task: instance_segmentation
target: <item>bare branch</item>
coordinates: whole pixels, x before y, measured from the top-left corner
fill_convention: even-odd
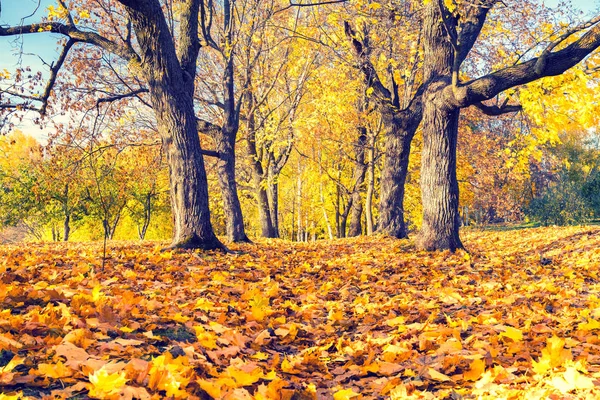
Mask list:
[[[138,55],[130,49],[120,45],[94,32],[88,31],[81,31],[74,26],[68,25],[58,22],[45,22],[26,25],[5,27],[0,26],[0,36],[13,36],[27,34],[32,34],[44,32],[49,32],[61,34],[79,42],[83,42],[96,45],[122,58],[127,61],[140,59]]]
[[[141,88],[128,93],[97,99],[96,106],[97,107],[102,103],[117,101],[126,98],[132,97],[136,97],[140,94],[144,93],[148,93],[150,91],[146,88]]]
[[[66,44],[62,50],[60,55],[55,64],[51,65],[50,72],[50,76],[46,86],[44,92],[41,97],[42,105],[40,109],[40,113],[43,117],[45,115],[49,98],[58,74],[67,56],[70,49],[77,41],[73,39],[69,39]]]
[[[202,149],[200,154],[211,157],[220,158],[220,153],[216,151],[214,151]]]
[[[335,4],[348,2],[348,0],[329,0],[327,1],[323,1],[311,3],[295,3],[291,1],[290,2],[288,6],[282,8],[275,11],[274,10],[274,14],[282,12],[287,10],[293,7],[311,7],[325,5]]]
[[[368,50],[368,46],[365,46],[364,43],[359,40],[356,33],[347,21],[344,21],[344,27],[346,35],[351,41],[355,54],[358,58],[360,63],[360,69],[363,73],[366,84],[373,89],[376,95],[383,100],[391,103],[392,99],[392,96],[390,92],[382,83],[375,68],[369,59]]]

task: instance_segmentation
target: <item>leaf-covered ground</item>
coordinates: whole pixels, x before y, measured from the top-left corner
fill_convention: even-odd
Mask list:
[[[547,228],[493,232],[470,231],[463,234],[470,253],[427,253],[415,251],[411,241],[370,238],[299,244],[276,241],[233,247],[244,254],[160,252],[159,244],[111,244],[105,267],[101,266],[102,247],[98,244],[0,246],[0,394],[0,398],[196,398],[263,399],[492,398],[600,398],[600,300],[599,296],[600,228],[578,228]]]

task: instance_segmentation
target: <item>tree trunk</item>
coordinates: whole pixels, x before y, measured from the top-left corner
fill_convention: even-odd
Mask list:
[[[169,167],[171,201],[174,227],[172,247],[182,248],[220,249],[224,247],[215,236],[210,220],[207,179],[199,139],[196,128],[191,99],[182,101],[167,102],[164,106],[167,110],[157,112],[159,130],[162,134]],[[163,107],[161,99],[156,99],[155,103]],[[183,121],[170,117],[179,115]],[[154,104],[155,109],[159,108]]]
[[[173,239],[171,248],[225,249],[214,233],[210,220],[207,179],[206,174],[193,103],[194,87],[194,74],[199,47],[197,23],[187,24],[190,20],[186,20],[182,28],[190,31],[180,38],[179,48],[181,52],[179,57],[158,1],[146,4],[131,3],[128,12],[133,24],[139,46],[142,50],[141,65],[149,91],[151,104],[156,117],[158,130],[161,135],[169,167],[170,189],[173,219]],[[192,16],[199,12],[195,2],[193,7],[189,10]]]
[[[445,110],[443,106],[437,105],[432,101],[431,105],[426,101],[424,108],[424,116],[423,145],[421,175],[421,185],[423,208],[423,222],[421,235],[420,246],[427,250],[434,250],[449,249],[453,251],[463,246],[459,237],[460,216],[458,210],[459,191],[456,175],[456,153],[458,122],[460,109]]]
[[[141,228],[138,224],[138,236],[140,240],[144,240],[149,226],[152,213],[152,192],[148,192],[145,197],[143,205],[144,205],[144,217],[143,222]]]
[[[414,115],[410,112],[403,115],[394,116],[387,114],[382,115],[385,134],[385,158],[381,178],[381,186],[378,227],[377,231],[399,239],[408,237],[404,216],[404,206],[405,182],[407,177],[411,143],[420,122],[421,115]]]
[[[70,234],[70,215],[68,212],[65,216],[63,226],[63,240],[64,242],[68,242]]]
[[[456,174],[456,152],[460,109],[453,104],[452,91],[445,90],[452,82],[452,71],[455,55],[447,34],[438,5],[431,4],[427,7],[424,23],[424,80],[430,82],[424,94],[423,109],[423,145],[421,167],[421,187],[423,207],[423,221],[420,245],[425,250],[438,250],[449,249],[453,251],[463,246],[459,237],[460,216],[458,210],[459,189]]]
[[[70,220],[71,214],[68,206],[69,192],[69,183],[67,183],[64,190],[63,195],[63,211],[64,215],[63,228],[63,241],[66,242],[69,240],[70,232]]]
[[[276,182],[271,182],[269,185],[270,200],[269,207],[269,213],[271,216],[271,221],[273,224],[273,236],[269,237],[278,238],[279,236],[279,184]],[[272,175],[270,178],[273,179]]]
[[[366,235],[372,235],[374,230],[373,205],[373,199],[375,188],[375,137],[373,134],[370,139],[369,154],[368,172],[367,179],[368,183],[367,186],[367,190],[365,202]]]
[[[364,127],[358,127],[359,134],[356,146],[356,162],[353,174],[354,176],[354,184],[353,191],[351,195],[350,225],[348,232],[348,237],[358,236],[362,234],[362,228],[361,224],[363,207],[361,193],[364,188],[363,186],[367,169],[367,164],[365,164],[365,149],[367,142],[367,129]]]
[[[235,140],[236,134],[224,128],[223,131],[215,135],[216,149],[219,154],[219,158],[217,162],[218,178],[219,184],[221,189],[226,220],[226,229],[228,240],[235,242],[250,242],[245,232],[244,224],[241,206],[238,195],[235,174]]]

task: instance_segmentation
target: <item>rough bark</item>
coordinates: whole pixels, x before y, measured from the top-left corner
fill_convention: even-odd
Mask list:
[[[600,15],[579,27],[569,30],[546,48],[539,57],[505,68],[462,84],[459,80],[460,68],[476,41],[486,20],[488,12],[497,1],[489,0],[476,4],[465,4],[457,17],[449,13],[441,0],[431,2],[426,6],[424,22],[424,79],[428,84],[424,94],[423,145],[421,177],[421,186],[423,202],[423,223],[420,245],[427,250],[457,249],[463,247],[459,236],[460,216],[458,210],[458,184],[456,178],[456,145],[458,133],[458,122],[461,108],[476,106],[490,116],[519,110],[519,106],[504,104],[500,107],[492,107],[481,103],[510,88],[547,76],[559,75],[575,65],[600,46]],[[584,35],[563,49],[555,52],[551,51],[575,33],[589,28]]]
[[[271,217],[268,194],[265,181],[266,175],[261,160],[261,154],[258,154],[258,149],[256,143],[256,124],[254,114],[251,112],[247,120],[247,134],[246,138],[248,153],[251,162],[256,193],[258,211],[261,228],[261,236],[267,238],[276,238],[276,234]],[[248,108],[252,110],[254,107],[254,99],[252,91],[248,90],[246,96]]]
[[[366,235],[372,235],[374,231],[373,206],[373,198],[375,190],[375,136],[373,135],[370,140],[369,149],[369,157],[367,181],[368,181],[367,188],[365,203],[366,231]]]
[[[451,40],[457,33],[451,27],[448,35],[448,26],[443,23],[439,5],[427,6],[424,24],[424,75],[429,84],[424,94],[423,127],[423,145],[421,167],[421,186],[423,209],[423,221],[419,246],[427,250],[449,249],[453,251],[463,247],[458,234],[460,223],[458,208],[458,183],[456,177],[456,149],[460,109],[453,104],[450,96],[443,90],[452,83],[452,73],[456,55]]]
[[[385,133],[385,159],[382,171],[381,192],[379,207],[380,218],[377,223],[377,232],[386,234],[398,238],[408,237],[404,218],[404,186],[407,174],[411,143],[422,117],[422,96],[425,85],[420,86],[414,93],[411,98],[404,99],[404,108],[401,108],[399,94],[397,85],[393,81],[391,90],[384,86],[374,66],[370,60],[370,50],[367,36],[361,41],[352,29],[349,24],[345,23],[346,36],[350,39],[356,55],[359,61],[359,68],[363,74],[365,84],[373,90],[373,100],[382,117],[383,128]]]
[[[64,219],[63,228],[63,240],[64,242],[68,242],[70,235],[70,229],[71,231],[70,224],[70,214],[66,214]]]
[[[131,20],[141,54],[137,54],[130,41],[120,44],[91,31],[81,30],[68,17],[67,22],[47,22],[15,27],[0,27],[0,37],[48,31],[61,34],[69,38],[70,45],[80,42],[95,45],[129,62],[139,62],[146,83],[169,164],[171,198],[173,211],[174,229],[172,247],[209,249],[224,248],[214,234],[210,220],[208,201],[208,188],[193,105],[194,79],[197,58],[200,45],[198,31],[198,20],[201,0],[189,0],[182,4],[180,16],[178,44],[174,43],[159,0],[120,0]],[[50,94],[52,82],[51,78],[46,93]],[[62,63],[52,70],[57,73]]]
[[[242,210],[237,190],[236,176],[235,141],[236,135],[231,132],[224,132],[215,139],[217,152],[220,154],[217,162],[218,178],[223,200],[223,204],[226,218],[226,229],[228,240],[234,242],[250,242],[245,232]]]
[[[268,184],[269,192],[269,210],[270,218],[272,222],[273,230],[273,238],[280,238],[279,225],[279,211],[278,204],[279,196],[279,187],[277,182],[272,182]],[[273,173],[270,174],[271,179],[273,179]]]
[[[354,237],[362,234],[362,219],[363,205],[361,193],[364,191],[364,183],[368,165],[365,162],[365,153],[367,142],[367,128],[363,126],[358,128],[358,138],[355,147],[355,167],[353,173],[354,186],[351,196],[350,222],[348,232],[348,237]]]
[[[404,205],[405,185],[408,169],[411,144],[413,138],[421,120],[421,110],[415,113],[407,111],[395,115],[383,114],[383,121],[385,148],[385,156],[383,168],[381,174],[381,188],[379,210],[379,216],[377,232],[385,234],[399,239],[406,238],[408,234],[404,217]]]
[[[192,53],[191,55],[180,54],[181,64],[178,60],[175,47],[158,1],[144,2],[147,7],[141,7],[135,2],[123,2],[132,5],[128,9],[142,53],[141,63],[148,86],[152,106],[156,115],[158,130],[162,138],[169,167],[170,187],[174,227],[172,248],[190,248],[215,249],[224,247],[215,236],[211,225],[208,198],[208,186],[193,104],[194,74],[189,74],[190,69],[195,72],[195,62],[199,46],[197,42],[197,19],[195,25],[196,31],[181,38],[180,47]],[[182,62],[187,59],[187,64]]]
[[[217,163],[219,175],[219,182],[221,190],[226,220],[226,230],[228,239],[233,242],[250,242],[245,232],[243,217],[237,189],[235,162],[235,147],[236,139],[239,128],[239,118],[240,110],[235,97],[234,60],[234,54],[232,44],[232,15],[233,1],[224,0],[224,30],[227,34],[224,53],[227,58],[223,76],[223,82],[224,98],[223,102],[225,123],[216,137],[216,145],[219,156]]]

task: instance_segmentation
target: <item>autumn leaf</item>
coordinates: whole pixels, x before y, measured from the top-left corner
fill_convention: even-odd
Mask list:
[[[55,364],[50,364],[42,363],[38,364],[36,373],[42,376],[46,376],[51,378],[58,379],[68,377],[73,375],[73,370],[67,367],[60,361]]]
[[[485,361],[482,359],[476,359],[471,362],[469,371],[465,372],[463,375],[464,379],[472,381],[477,381],[485,371]]]
[[[523,338],[523,334],[521,330],[513,327],[507,326],[508,327],[504,327],[504,331],[498,336],[508,338],[514,341],[514,342],[518,342],[522,340]]]
[[[125,372],[114,373],[110,373],[103,367],[89,376],[90,385],[88,395],[93,398],[97,398],[101,399],[108,398],[117,398],[122,389],[128,381],[125,377]]]
[[[343,390],[336,391],[333,395],[334,400],[348,400],[352,399],[361,398],[360,393],[354,392],[354,390],[352,389],[341,389]]]

